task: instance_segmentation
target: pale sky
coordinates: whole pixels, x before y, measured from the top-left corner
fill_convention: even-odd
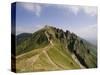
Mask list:
[[[79,36],[86,39],[96,41],[97,39],[97,7],[91,6],[79,6],[69,5],[47,4],[31,3],[22,3],[24,2],[20,3],[19,2],[17,3],[16,4],[16,30],[17,34],[18,34],[26,32],[32,33],[42,28],[46,25],[50,25],[55,27],[63,29],[64,31],[67,30],[68,30],[75,33]]]

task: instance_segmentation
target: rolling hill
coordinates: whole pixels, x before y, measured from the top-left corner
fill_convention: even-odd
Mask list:
[[[26,72],[41,71],[45,71],[62,70],[78,69],[89,68],[96,68],[97,66],[97,52],[96,50],[97,48],[87,41],[81,38],[75,34],[70,32],[71,31],[66,30],[66,32],[65,32],[61,29],[55,27],[49,26],[45,26],[45,27],[33,33],[23,33],[16,36],[16,72]]]

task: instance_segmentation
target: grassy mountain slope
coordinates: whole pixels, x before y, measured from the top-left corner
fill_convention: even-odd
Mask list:
[[[68,31],[64,32],[63,30],[55,28],[56,27],[46,26],[45,27],[38,31],[32,34],[28,37],[22,38],[26,40],[23,41],[23,39],[19,44],[17,39],[17,41],[16,54],[17,54],[16,59],[16,71],[18,72],[41,71],[61,70],[66,69],[72,69],[89,68],[93,68],[97,67],[97,59],[96,48],[94,47],[89,43],[83,39],[80,38],[76,35],[75,34]]]
[[[35,33],[30,35],[30,37],[25,37],[25,38],[23,38],[23,40],[20,41],[20,44],[19,41],[17,40],[17,43],[19,43],[18,45],[16,46],[16,53],[18,55],[29,51],[34,49],[37,49],[37,48],[41,47],[41,48],[44,47],[45,45],[48,45],[48,40],[47,40],[47,37],[45,36],[45,34],[44,34],[44,30],[40,30],[41,31],[35,32]],[[19,34],[22,35],[22,34]],[[24,40],[25,39],[25,40]]]

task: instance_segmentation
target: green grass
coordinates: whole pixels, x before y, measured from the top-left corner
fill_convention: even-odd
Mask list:
[[[23,41],[19,44],[17,44],[16,49],[16,55],[19,55],[30,51],[34,49],[42,48],[49,44],[48,40],[44,33],[44,30],[40,30],[42,31],[34,32],[36,33],[32,34],[32,36],[27,38],[27,39]]]
[[[66,40],[65,36],[64,38],[56,38],[55,33],[56,33],[58,32],[54,29],[47,29],[46,31],[50,33],[51,35],[52,33],[52,37],[51,41],[53,42],[53,45],[50,44],[47,37],[44,32],[45,32],[45,29],[42,29],[38,31],[34,33],[33,33],[31,37],[25,38],[25,40],[19,44],[18,43],[16,50],[17,48],[16,52],[17,56],[16,57],[16,68],[17,72],[23,72],[40,71],[45,71],[58,70],[75,69],[80,69],[80,67],[78,63],[76,63],[76,61],[72,58],[72,54],[74,54],[74,52],[72,53],[70,49],[69,49],[67,45],[71,40],[70,41]],[[75,45],[78,49],[75,51],[79,54],[79,56],[85,60],[86,66],[87,64],[89,68],[91,68],[96,67],[97,63],[97,55],[94,46],[92,49],[91,45],[84,41],[82,41],[86,43],[83,44],[79,42]],[[90,53],[87,53],[87,49],[91,50]],[[81,62],[83,61],[78,60]],[[59,34],[60,36],[60,33]],[[77,51],[78,50],[78,53]]]
[[[56,50],[58,49],[52,48],[48,51],[48,54],[53,61],[58,65],[64,69],[71,69],[80,68],[79,65],[77,65],[74,61],[73,63],[72,59],[70,59],[66,54],[65,56],[62,52],[62,54],[58,51]]]
[[[48,58],[48,57],[41,51],[45,49],[45,48],[36,49],[23,54],[24,55],[19,55],[17,58],[17,63],[16,61],[17,69],[16,67],[17,71],[18,72],[23,72],[38,71],[43,71],[56,70],[71,69],[76,69],[80,68],[78,64],[76,64],[70,56],[70,59],[68,54],[68,56],[64,54],[64,52],[61,53],[61,51],[51,46],[50,48],[50,45],[48,45],[46,49],[49,49],[47,51],[47,53],[49,57],[55,65],[52,64]],[[39,55],[38,59],[33,63],[31,64],[29,63],[33,61],[31,60],[32,61],[28,61],[31,57],[36,58],[36,55]]]
[[[16,70],[17,68],[17,72],[24,72],[37,71],[42,71],[46,70],[44,71],[55,70],[60,70],[61,68],[60,67],[56,67],[51,63],[50,62],[48,58],[46,56],[42,51],[41,49],[35,49],[37,50],[33,50],[29,52],[25,53],[21,56],[19,54],[19,57],[17,57],[16,66],[17,64]],[[33,63],[32,60],[28,61],[31,57],[36,58],[36,55],[39,55],[38,59]],[[43,51],[45,49],[44,47]],[[30,63],[31,61],[31,65]],[[40,50],[41,50],[41,51],[40,52]]]
[[[44,53],[42,53],[39,57],[39,58],[33,65],[33,70],[36,71],[45,71],[54,70],[58,70],[62,68],[56,67],[53,65],[52,66],[52,62],[51,64],[49,60]]]

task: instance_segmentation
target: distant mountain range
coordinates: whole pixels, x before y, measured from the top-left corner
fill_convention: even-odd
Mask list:
[[[17,72],[21,72],[38,71],[43,71],[60,70],[74,69],[89,68],[96,68],[97,66],[97,50],[96,46],[93,45],[87,41],[81,38],[75,34],[70,32],[71,31],[66,30],[66,32],[65,32],[61,29],[55,27],[49,26],[45,26],[45,27],[33,33],[23,33],[16,36],[16,68]]]

